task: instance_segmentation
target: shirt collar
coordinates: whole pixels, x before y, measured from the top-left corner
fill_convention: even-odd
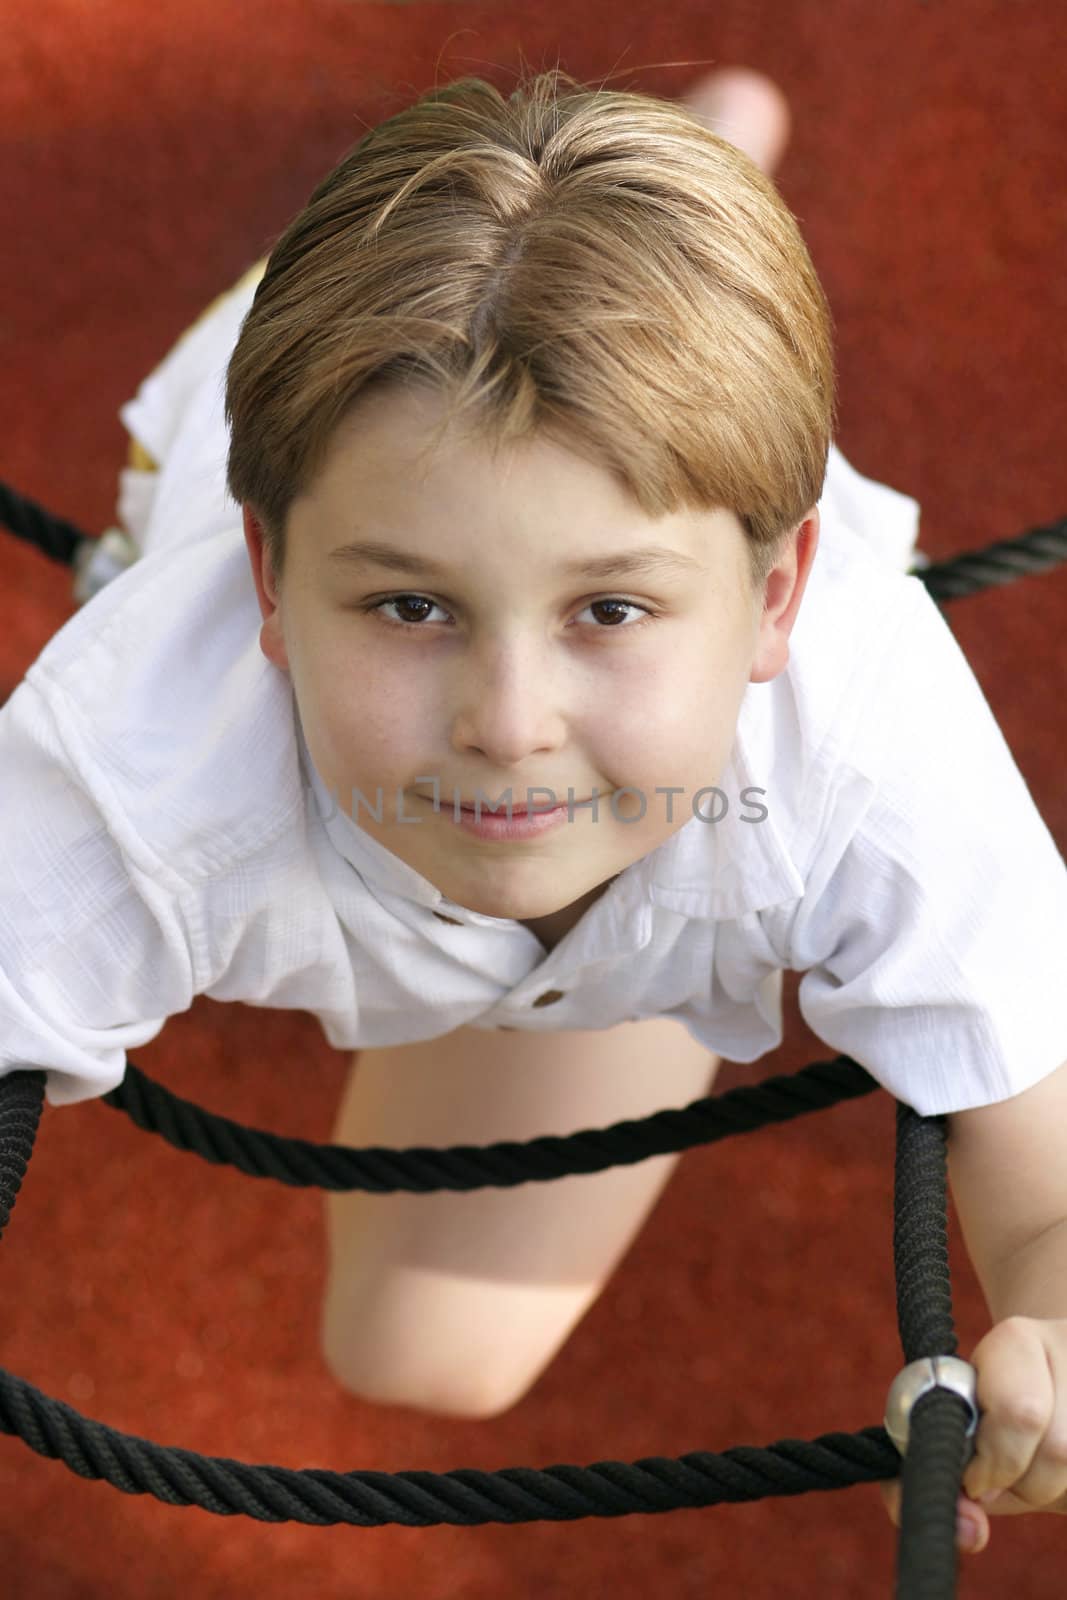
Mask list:
[[[759,751],[766,760],[770,747],[770,685],[747,686],[725,775],[698,800],[698,812],[656,849],[624,869],[613,882],[634,907],[650,902],[689,918],[712,920],[733,919],[803,896],[804,881],[786,843],[790,820],[775,808],[786,796],[768,795],[765,777],[753,767]],[[367,883],[388,894],[399,895],[432,911],[487,925],[509,921],[469,911],[448,899],[436,886],[353,822],[329,793],[309,754],[297,711],[296,720],[301,764],[327,834],[339,853]],[[675,806],[686,798],[674,796]]]

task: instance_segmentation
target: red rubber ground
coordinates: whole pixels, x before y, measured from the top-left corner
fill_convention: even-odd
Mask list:
[[[127,442],[116,411],[196,315],[267,248],[321,177],[365,130],[439,80],[474,72],[507,89],[522,61],[672,95],[713,63],[756,66],[781,82],[792,101],[796,131],[777,180],[801,222],[832,302],[839,340],[841,447],[855,467],[920,499],[922,548],[938,558],[1067,514],[1063,353],[1067,303],[1063,8],[1055,0],[786,4],[484,3],[359,4],[354,0],[95,0],[4,0],[0,120],[0,477],[94,532],[111,522]],[[881,1094],[780,1129],[689,1153],[617,1275],[529,1396],[495,1422],[452,1422],[361,1403],[339,1392],[317,1353],[318,1310],[326,1262],[321,1198],[183,1156],[98,1102],[44,1112],[36,1154],[0,1251],[0,1365],[115,1428],[205,1453],[297,1467],[447,1470],[666,1456],[876,1424],[901,1357],[896,1335],[891,1247],[893,1103]],[[407,1530],[262,1524],[124,1495],[0,1436],[0,1587],[6,1600],[415,1600],[611,1600],[890,1596],[896,1539],[875,1486],[743,1506],[560,1524]],[[175,1090],[225,1114],[298,1137],[327,1139],[346,1066],[309,1017],[199,1001],[134,1058]],[[1060,847],[1067,843],[1067,790],[1062,781],[1067,571],[955,604],[951,621]],[[68,575],[36,552],[0,537],[0,699],[72,612]],[[964,1563],[960,1595],[1061,1600],[1067,1539],[1063,1517],[993,1518],[990,1549]],[[797,1019],[791,982],[789,1045],[771,1059],[722,1072],[724,1089],[830,1054]],[[953,1221],[955,1300],[962,1355],[986,1332],[986,1312]]]

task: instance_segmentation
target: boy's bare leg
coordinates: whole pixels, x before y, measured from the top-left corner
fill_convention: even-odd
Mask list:
[[[746,153],[768,176],[772,176],[785,150],[791,131],[791,118],[788,103],[782,91],[767,77],[751,68],[719,68],[698,78],[682,96],[682,101],[712,131]]]
[[[455,1416],[489,1417],[506,1410],[527,1392],[603,1289],[659,1198],[682,1155],[670,1154],[598,1173],[463,1192],[412,1194],[328,1193],[325,1197],[330,1266],[321,1327],[323,1359],[341,1384],[361,1397]],[[673,1018],[629,1022],[606,1030],[545,1033],[465,1028],[430,1042],[356,1052],[332,1140],[349,1147],[482,1144],[573,1132],[684,1105],[710,1092],[719,1062]]]

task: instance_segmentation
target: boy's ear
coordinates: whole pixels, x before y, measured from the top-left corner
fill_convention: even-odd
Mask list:
[[[788,537],[782,557],[768,575],[764,590],[763,607],[759,622],[756,646],[749,681],[755,683],[770,681],[787,666],[789,658],[789,637],[798,612],[818,544],[820,517],[817,505],[811,509]]]
[[[282,631],[277,586],[271,564],[262,526],[249,505],[243,505],[244,534],[261,614],[264,620],[260,633],[260,647],[265,657],[283,671],[289,672],[288,656]]]

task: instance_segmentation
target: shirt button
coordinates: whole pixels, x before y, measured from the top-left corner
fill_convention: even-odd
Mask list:
[[[455,919],[434,910],[433,915],[440,920],[451,925],[460,926],[463,924],[457,919]]]
[[[548,990],[532,1002],[533,1007],[538,1008],[553,1004],[565,997],[564,992],[557,990]]]

